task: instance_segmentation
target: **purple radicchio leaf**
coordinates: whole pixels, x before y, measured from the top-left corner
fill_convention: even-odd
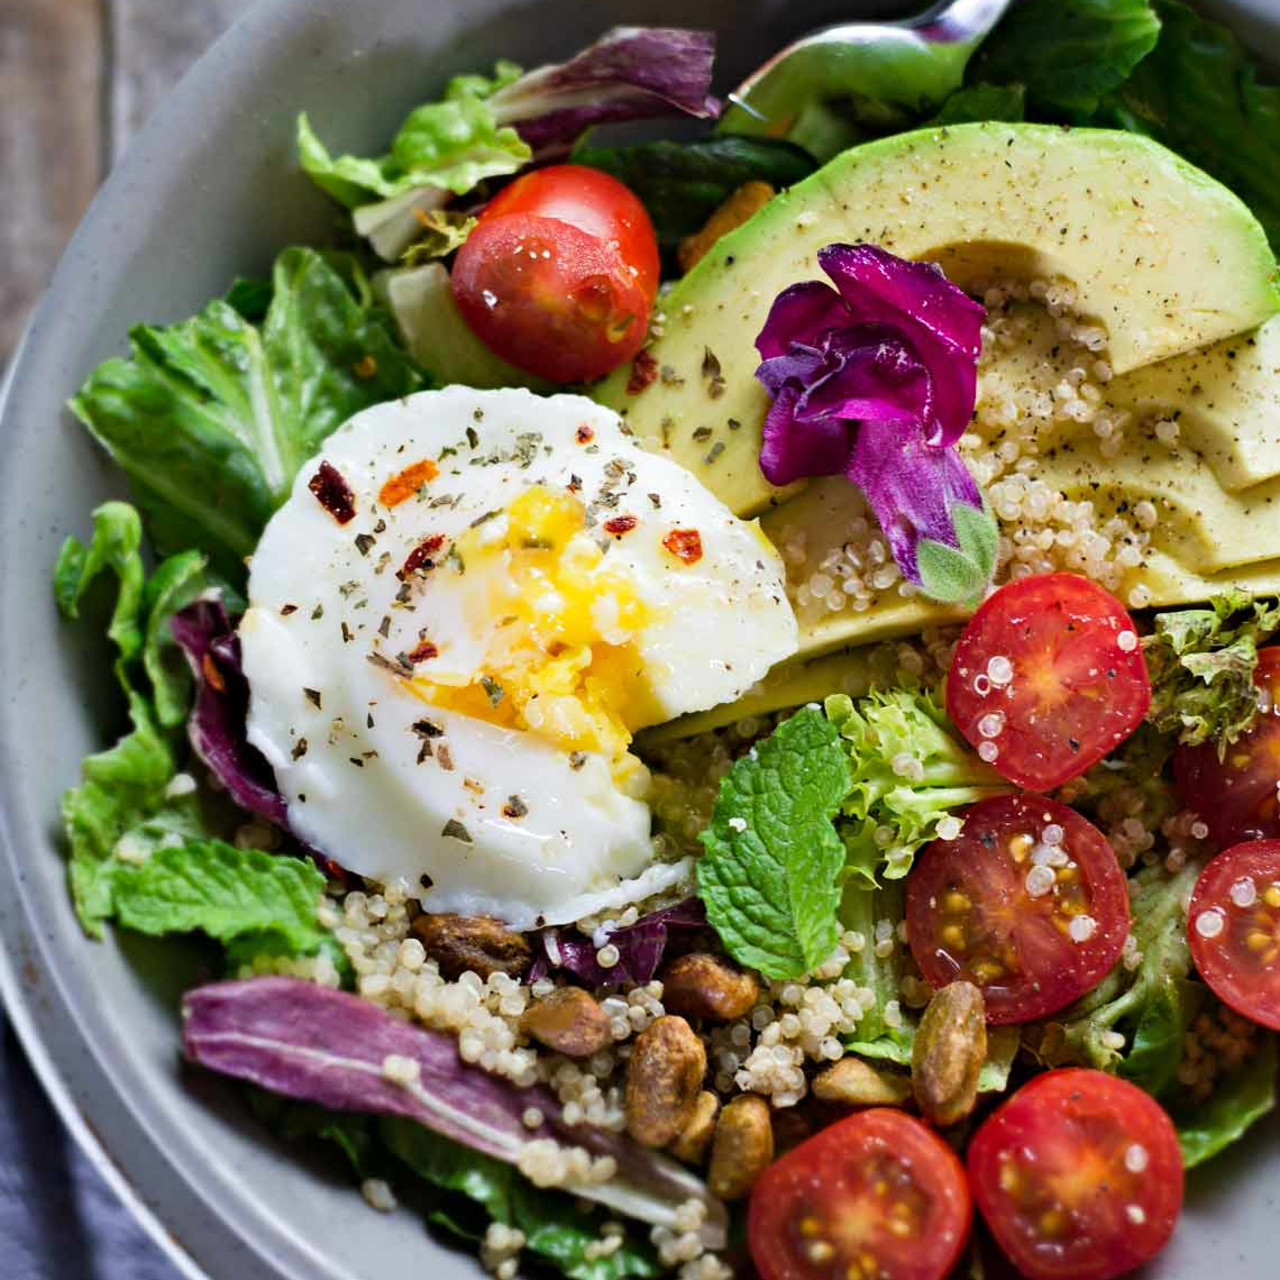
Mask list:
[[[513,125],[538,158],[568,149],[586,129],[600,124],[680,114],[712,119],[719,113],[719,103],[709,92],[715,48],[715,33],[671,28],[617,27],[567,62],[534,69],[486,99],[498,126]]]
[[[699,898],[690,898],[681,903],[648,914],[631,925],[611,930],[599,945],[610,944],[619,950],[618,964],[607,968],[598,963],[596,939],[546,929],[541,936],[543,954],[536,959],[529,978],[532,982],[558,969],[569,972],[592,987],[627,984],[643,985],[654,978],[668,949],[673,932],[690,937],[706,927],[705,907]]]
[[[175,614],[170,622],[173,636],[187,657],[197,685],[196,701],[188,721],[188,733],[195,753],[225,787],[232,800],[242,808],[282,828],[288,830],[286,803],[276,787],[274,773],[264,756],[248,741],[246,727],[250,690],[242,668],[240,643],[222,599],[210,596],[198,600]]]
[[[726,1236],[726,1212],[700,1179],[665,1156],[641,1147],[625,1136],[587,1125],[566,1126],[556,1096],[542,1084],[527,1089],[463,1063],[453,1036],[403,1022],[360,997],[289,977],[263,977],[212,984],[189,991],[183,999],[184,1045],[188,1059],[207,1068],[249,1082],[274,1093],[333,1109],[406,1117],[466,1147],[518,1167],[531,1143],[548,1141],[585,1148],[594,1157],[613,1156],[618,1172],[606,1182],[573,1184],[566,1189],[643,1221],[675,1229],[679,1206],[691,1198],[705,1203],[708,1212],[701,1233],[706,1248],[723,1248]],[[534,1129],[523,1122],[528,1109],[537,1108],[546,1119]]]
[[[901,573],[935,599],[954,603],[977,598],[992,579],[997,542],[994,520],[953,445],[971,419],[976,392],[976,370],[984,311],[931,264],[908,262],[871,245],[831,245],[819,251],[818,260],[840,289],[813,280],[795,285],[779,293],[756,343],[762,359],[756,375],[773,399],[763,427],[760,467],[771,484],[784,485],[808,476],[842,474],[862,489],[885,532]]]

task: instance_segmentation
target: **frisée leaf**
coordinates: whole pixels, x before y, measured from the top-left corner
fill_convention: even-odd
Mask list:
[[[1193,746],[1211,740],[1217,743],[1220,754],[1251,725],[1259,706],[1253,681],[1258,645],[1280,630],[1280,602],[1255,600],[1247,591],[1233,590],[1215,597],[1206,607],[1157,614],[1154,632],[1142,641],[1151,679],[1152,703],[1147,719],[1160,732],[1176,735],[1179,742]]]
[[[934,697],[925,690],[902,688],[872,693],[855,701],[844,694],[827,697],[824,708],[850,758],[853,782],[837,825],[847,850],[849,874],[870,887],[879,876],[895,880],[906,876],[919,849],[938,835],[939,823],[957,808],[1012,791],[1012,787],[961,740]]]

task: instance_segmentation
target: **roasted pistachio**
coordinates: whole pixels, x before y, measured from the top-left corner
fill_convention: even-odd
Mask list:
[[[625,1092],[625,1108],[628,1133],[638,1142],[649,1147],[665,1147],[687,1126],[695,1113],[706,1067],[706,1051],[701,1041],[682,1017],[666,1015],[659,1018],[637,1037],[628,1065]]]
[[[902,1105],[911,1095],[911,1083],[905,1075],[875,1067],[861,1059],[854,1057],[846,1057],[836,1062],[815,1078],[813,1084],[814,1095],[822,1101],[857,1107]]]
[[[684,1163],[697,1167],[704,1163],[711,1145],[719,1109],[719,1100],[713,1092],[704,1090],[698,1094],[692,1115],[683,1129],[668,1146],[669,1153]]]
[[[532,950],[523,935],[509,930],[502,921],[492,917],[424,913],[413,919],[412,928],[421,941],[428,955],[436,960],[441,973],[447,980],[456,981],[464,971],[473,971],[486,980],[496,971],[518,976],[532,963]]]
[[[938,1126],[952,1125],[969,1116],[976,1104],[979,1074],[988,1052],[984,997],[978,987],[966,981],[956,981],[938,990],[929,1002],[916,1032],[912,1058],[912,1087],[917,1104],[924,1115]]]
[[[588,1057],[612,1044],[610,1021],[598,1002],[585,990],[575,987],[560,987],[528,1007],[520,1022],[525,1033],[549,1049],[576,1058]]]
[[[740,1200],[750,1192],[756,1180],[773,1159],[774,1145],[769,1104],[756,1094],[743,1094],[736,1097],[724,1107],[716,1124],[708,1173],[708,1187],[712,1194],[726,1200]]]
[[[705,953],[692,953],[676,958],[662,972],[664,1006],[673,1013],[717,1021],[732,1021],[746,1015],[753,1007],[759,994],[759,984],[756,978],[717,956]]]

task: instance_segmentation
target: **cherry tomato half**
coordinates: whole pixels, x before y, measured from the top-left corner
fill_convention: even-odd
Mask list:
[[[1159,1253],[1172,1234],[1183,1200],[1183,1167],[1177,1135],[1170,1119],[1151,1097],[1129,1082],[1093,1070],[1063,1069],[1035,1077],[989,1117],[971,1141],[967,1163],[974,1197],[998,1244],[1028,1280],[1108,1280],[1131,1270]]]
[[[1130,926],[1126,880],[1106,839],[1092,824],[1064,804],[1037,796],[1010,796],[981,801],[963,812],[964,828],[956,840],[934,840],[918,857],[908,879],[906,915],[910,948],[925,978],[937,988],[962,978],[983,989],[989,1024],[1028,1022],[1063,1008],[1098,984],[1119,957]]]
[[[879,1108],[857,1113],[824,1129],[773,1163],[756,1182],[748,1210],[748,1239],[752,1258],[763,1280],[943,1280],[955,1264],[967,1238],[973,1209],[962,1166],[952,1150],[926,1125],[901,1111]]]
[[[603,375],[635,355],[644,340],[659,281],[660,265],[656,238],[648,215],[638,198],[614,177],[584,166],[562,165],[538,170],[515,180],[489,203],[456,258],[452,273],[453,296],[469,326],[495,353],[522,370],[560,383],[587,380]]]
[[[1188,937],[1197,970],[1218,997],[1242,1015],[1269,1028],[1280,1030],[1280,840],[1270,839],[1238,844],[1210,860],[1198,879],[1188,911]]]
[[[1253,679],[1263,696],[1258,715],[1251,728],[1226,749],[1224,757],[1219,759],[1217,745],[1211,742],[1193,747],[1179,747],[1174,756],[1174,773],[1178,794],[1185,807],[1194,811],[1208,825],[1211,839],[1219,849],[1242,840],[1280,836],[1280,799],[1276,790],[1280,782],[1280,646],[1260,649]]]
[[[959,639],[946,685],[947,710],[963,735],[1003,776],[1028,789],[1048,791],[1085,772],[1129,736],[1145,718],[1151,697],[1149,677],[1134,624],[1121,603],[1087,578],[1067,572],[1021,578],[1000,588],[980,606]]]

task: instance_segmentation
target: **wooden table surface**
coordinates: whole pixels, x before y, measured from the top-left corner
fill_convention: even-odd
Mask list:
[[[11,350],[63,247],[115,158],[164,93],[211,42],[255,0],[0,0],[0,369]]]

